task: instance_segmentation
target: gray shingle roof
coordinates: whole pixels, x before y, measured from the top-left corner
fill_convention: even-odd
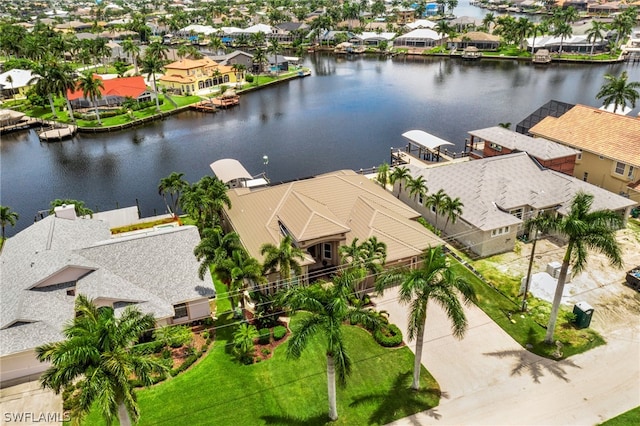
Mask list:
[[[203,282],[197,277],[198,263],[193,254],[193,249],[200,241],[197,228],[190,226],[170,228],[128,237],[112,238],[106,221],[84,219],[72,220],[58,218],[52,215],[47,217],[7,240],[0,257],[0,356],[33,348],[41,344],[61,340],[61,331],[65,323],[73,318],[74,296],[66,294],[73,284],[63,285],[64,281],[76,280],[75,294],[84,294],[94,299],[135,302],[144,313],[152,313],[157,319],[174,316],[173,305],[214,295],[213,285],[209,276]]]
[[[470,131],[469,134],[480,138],[486,141],[496,143],[511,150],[515,150],[528,153],[534,157],[545,161],[565,157],[572,155],[577,155],[579,151],[570,147],[549,140],[544,138],[534,138],[518,133],[502,127],[496,126],[493,127]]]
[[[430,193],[443,189],[452,198],[459,197],[464,204],[462,219],[474,226],[485,231],[507,226],[519,224],[523,221],[507,212],[520,207],[529,206],[535,209],[551,208],[559,206],[559,213],[565,213],[577,191],[583,191],[594,195],[593,209],[623,209],[636,204],[635,202],[570,176],[548,169],[543,169],[524,152],[505,155],[425,169],[410,165],[406,165],[413,177],[420,175],[424,176]]]

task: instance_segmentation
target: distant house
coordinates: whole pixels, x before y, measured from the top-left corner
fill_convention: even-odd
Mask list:
[[[274,39],[278,40],[278,42],[287,44],[288,43],[292,43],[295,39],[296,33],[304,33],[308,32],[309,27],[306,23],[302,22],[285,22],[274,25],[272,33],[268,35],[268,39]]]
[[[359,34],[354,34],[348,41],[354,44],[361,46],[379,46],[383,41],[391,45],[393,40],[395,38],[396,34],[392,32],[363,32]]]
[[[425,28],[420,28],[399,36],[394,39],[394,47],[399,48],[405,47],[412,48],[430,48],[443,44],[444,38],[434,30]]]
[[[536,37],[534,41],[533,37],[526,39],[527,46],[534,46],[534,49],[545,49],[551,52],[559,52],[562,47],[562,52],[585,53],[590,53],[593,43],[595,46],[595,51],[601,51],[607,46],[608,40],[604,39],[605,40],[598,39],[595,43],[589,40],[586,35],[573,35],[568,37],[546,36]]]
[[[469,152],[470,157],[476,159],[508,154],[515,152],[526,152],[538,162],[541,166],[567,174],[572,177],[577,155],[581,152],[576,149],[542,138],[535,138],[524,135],[499,126],[469,131],[470,136],[468,145],[473,149]]]
[[[462,214],[455,223],[448,222],[445,233],[473,252],[482,257],[513,250],[516,238],[524,232],[523,221],[542,211],[551,213],[566,214],[573,198],[579,190],[594,195],[593,209],[610,209],[619,212],[626,220],[632,207],[638,203],[557,171],[543,168],[526,153],[520,152],[471,161],[445,164],[430,168],[423,168],[407,164],[411,177],[424,176],[431,194],[441,189],[452,198],[459,198],[464,205]],[[436,210],[431,207],[426,207],[424,198],[410,196],[404,184],[400,199],[416,210],[430,223],[440,229],[444,228],[447,219],[439,213],[436,226]],[[398,182],[393,190],[398,191]]]
[[[198,278],[199,263],[193,255],[193,248],[201,241],[197,228],[190,226],[177,227],[112,238],[107,222],[95,219],[80,219],[75,216],[74,205],[57,208],[55,215],[48,216],[7,240],[0,256],[1,293],[0,304],[0,367],[2,387],[35,377],[49,366],[36,360],[34,350],[37,346],[62,340],[63,326],[74,318],[74,298],[81,293],[92,299],[97,306],[113,307],[117,313],[131,304],[145,313],[153,314],[158,325],[187,323],[210,316],[209,299],[215,295],[210,275],[203,281]]]
[[[34,79],[35,75],[29,70],[13,69],[0,74],[0,93],[4,99],[11,99],[17,97],[24,98],[29,89],[34,85],[37,79]]]
[[[158,81],[166,87],[182,94],[195,94],[200,90],[213,87],[221,84],[234,83],[237,81],[236,76],[232,68],[229,66],[222,65],[206,57],[202,59],[185,59],[165,65],[165,73]]]
[[[155,99],[155,94],[147,88],[146,84],[142,76],[127,77],[108,79],[103,79],[102,82],[104,87],[100,89],[102,97],[95,100],[99,106],[115,106],[120,105],[128,98],[141,102],[150,101]],[[73,108],[87,108],[93,106],[91,100],[84,97],[82,90],[78,89],[74,91],[68,91],[67,96]]]
[[[582,105],[577,105],[558,117],[548,116],[528,130],[535,137],[542,137],[581,151],[578,155],[573,175],[577,178],[630,198],[640,203],[640,119],[621,115]]]
[[[302,262],[303,276],[299,279],[306,281],[327,271],[335,271],[335,267],[341,264],[339,252],[340,246],[351,244],[356,237],[361,242],[373,236],[387,245],[387,266],[415,264],[425,248],[442,244],[441,240],[416,221],[420,214],[407,206],[379,185],[364,176],[351,171],[338,171],[307,179],[251,190],[247,188],[231,189],[228,193],[233,208],[224,210],[224,228],[237,232],[243,245],[251,256],[261,261],[260,246],[265,243],[277,245],[284,236],[290,235],[295,245],[307,252],[306,259]],[[268,281],[277,282],[277,276],[272,274]]]
[[[211,59],[221,65],[226,66],[232,66],[235,64],[239,64],[244,65],[247,70],[250,70],[253,66],[253,54],[239,50],[236,50],[232,52],[224,55],[215,56],[209,55]]]
[[[449,40],[448,47],[451,48],[464,49],[468,47],[475,47],[480,50],[497,50],[500,43],[500,37],[495,35],[477,31],[472,31],[459,35]]]

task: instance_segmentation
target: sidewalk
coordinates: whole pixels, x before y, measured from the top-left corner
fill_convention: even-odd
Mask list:
[[[465,338],[459,342],[452,337],[449,323],[439,306],[429,305],[422,362],[441,385],[442,397],[438,407],[398,421],[393,425],[537,425],[596,424],[640,405],[640,325],[637,321],[605,335],[606,345],[560,362],[549,360],[530,353],[521,347],[475,305],[466,309],[469,325]],[[397,290],[391,289],[381,298],[373,298],[379,308],[389,311],[391,322],[396,323],[406,334],[407,308],[397,303]],[[413,351],[414,346],[410,341],[409,346]]]

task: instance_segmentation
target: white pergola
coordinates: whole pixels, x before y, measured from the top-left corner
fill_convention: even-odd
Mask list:
[[[249,180],[253,178],[250,174],[238,160],[232,159],[220,159],[210,164],[210,167],[215,175],[225,184],[236,181],[239,183],[243,180]]]
[[[422,152],[424,151],[427,156],[429,161],[439,161],[440,155],[440,147],[447,145],[454,145],[454,144],[421,130],[409,130],[401,135],[409,141],[407,152],[411,154],[414,149],[411,145],[415,145],[418,149],[418,158],[422,159]]]

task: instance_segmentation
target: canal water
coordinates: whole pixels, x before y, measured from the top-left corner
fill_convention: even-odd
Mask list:
[[[551,65],[543,67],[507,60],[484,60],[477,62],[464,62],[455,59],[421,58],[337,57],[316,53],[304,59],[304,65],[310,67],[313,75],[243,95],[239,107],[211,114],[188,111],[135,129],[97,135],[79,134],[72,140],[54,143],[41,143],[33,130],[3,136],[0,145],[0,204],[9,206],[20,215],[17,227],[7,229],[9,236],[31,224],[37,211],[48,207],[50,201],[58,197],[84,200],[87,207],[101,211],[135,204],[137,198],[143,217],[163,212],[163,202],[157,191],[159,180],[174,171],[183,172],[188,181],[193,182],[210,173],[209,163],[222,158],[238,158],[254,176],[264,171],[275,182],[301,178],[340,169],[368,168],[389,160],[390,148],[404,146],[403,131],[421,129],[454,143],[456,151],[461,151],[468,131],[510,122],[513,129],[519,121],[550,100],[601,106],[595,95],[603,84],[605,73],[619,74],[626,69],[632,81],[640,81],[640,66],[629,64],[601,65]],[[264,155],[270,160],[264,165]]]

